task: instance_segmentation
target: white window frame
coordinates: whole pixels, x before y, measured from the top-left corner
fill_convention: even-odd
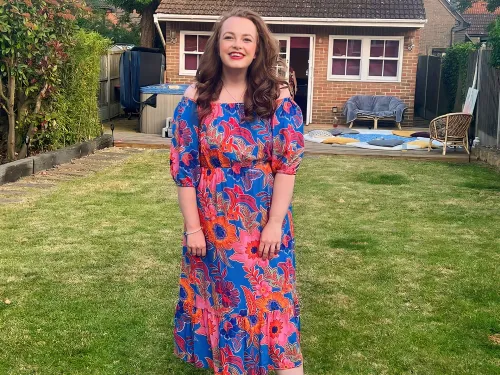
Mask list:
[[[184,50],[185,46],[185,36],[187,35],[208,36],[212,35],[212,32],[198,31],[194,31],[182,30],[180,32],[179,55],[179,76],[196,76],[196,70],[189,70],[185,69],[185,57],[186,53],[189,54],[195,54],[202,55],[202,52],[192,52]]]
[[[370,82],[401,82],[403,65],[404,41],[404,36],[391,37],[389,36],[366,36],[330,35],[329,37],[327,73],[327,81],[347,81]],[[333,39],[361,40],[361,59],[360,76],[333,75],[332,73],[333,47]],[[395,40],[399,41],[399,53],[398,58],[372,58],[375,60],[398,60],[397,77],[369,76],[369,67],[371,43],[372,40],[381,40],[386,41],[391,40]],[[337,57],[341,59],[349,57]]]

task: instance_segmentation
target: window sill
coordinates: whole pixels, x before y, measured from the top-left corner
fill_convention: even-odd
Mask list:
[[[196,76],[196,71],[179,71],[179,75],[182,76]]]
[[[401,80],[396,79],[392,80],[382,79],[361,79],[341,78],[337,78],[329,77],[328,76],[327,81],[334,82],[349,82],[370,83],[401,83]]]

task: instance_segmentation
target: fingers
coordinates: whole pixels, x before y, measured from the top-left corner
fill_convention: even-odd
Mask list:
[[[281,245],[280,243],[277,243],[274,250],[274,255],[277,255],[279,253]]]
[[[264,249],[265,245],[264,242],[261,241],[259,245],[258,254],[258,256],[262,258],[263,256]]]
[[[258,255],[264,260],[275,258],[273,257],[278,254],[280,246],[280,243],[269,243],[261,242],[259,246]]]
[[[192,245],[190,246],[186,246],[187,248],[187,252],[189,255],[196,256],[205,256],[206,254],[206,245]]]
[[[195,256],[205,256],[206,254],[206,246],[198,246],[194,247],[194,246],[192,247],[188,247],[188,254]]]

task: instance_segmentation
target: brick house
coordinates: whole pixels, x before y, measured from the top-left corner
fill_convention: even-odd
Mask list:
[[[469,24],[465,21],[464,17],[451,6],[448,0],[424,0],[424,4],[427,17],[427,22],[424,28],[422,29],[419,50],[421,55],[439,55],[454,43],[464,41],[464,36]]]
[[[500,7],[493,12],[489,12],[487,9],[487,1],[476,1],[467,9],[463,13],[464,18],[471,26],[466,30],[467,34],[465,40],[469,40],[477,43],[485,41],[488,39],[488,27],[500,14]]]
[[[162,0],[155,14],[155,23],[165,45],[167,65],[166,74],[169,83],[189,83],[193,81],[199,59],[214,23],[220,15],[236,6],[244,6],[255,10],[262,15],[279,41],[281,55],[296,72],[299,89],[296,100],[303,110],[305,123],[320,124],[346,123],[340,114],[347,99],[356,94],[397,96],[409,106],[404,125],[410,125],[413,117],[416,74],[420,41],[420,29],[426,24],[424,0],[348,0],[340,1],[314,0],[310,1],[300,0],[252,0],[230,3],[207,0],[202,2],[191,0]]]

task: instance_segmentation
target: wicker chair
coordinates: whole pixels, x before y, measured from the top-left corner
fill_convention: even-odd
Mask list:
[[[472,114],[466,113],[450,113],[433,119],[430,124],[430,139],[428,149],[430,152],[433,139],[443,143],[443,155],[446,155],[446,150],[447,146],[456,146],[458,145],[463,146],[468,154],[470,153],[468,141],[468,132],[472,119]]]

